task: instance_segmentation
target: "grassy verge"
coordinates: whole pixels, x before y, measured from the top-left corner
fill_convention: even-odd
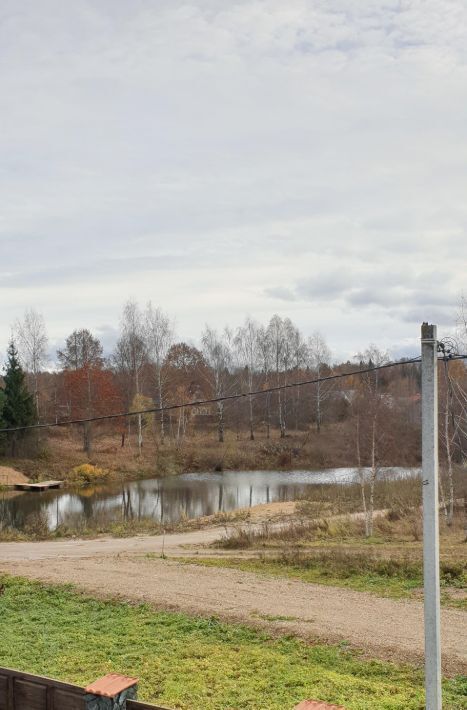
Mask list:
[[[370,550],[366,552],[350,552],[337,548],[329,550],[316,550],[312,556],[306,553],[285,555],[279,558],[262,556],[255,558],[227,557],[217,558],[185,558],[183,562],[213,567],[234,568],[244,571],[298,579],[307,582],[349,588],[359,591],[371,592],[380,596],[395,598],[420,598],[423,584],[423,577],[421,564],[408,559],[380,558],[373,556]],[[440,566],[442,590],[441,599],[443,605],[467,610],[467,598],[461,593],[467,589],[467,564],[463,562],[442,562]]]
[[[4,586],[0,599],[0,617],[2,621],[2,643],[0,647],[0,664],[83,684],[110,670],[140,677],[140,698],[187,710],[223,710],[239,708],[247,710],[286,710],[305,697],[315,697],[328,702],[343,704],[350,710],[419,710],[424,707],[421,672],[411,667],[363,660],[343,646],[308,645],[291,637],[274,639],[265,634],[240,626],[168,612],[156,612],[147,606],[94,600],[65,587],[52,587],[16,578],[2,579]],[[465,710],[467,706],[467,677],[459,677],[444,681],[444,707],[448,710]]]

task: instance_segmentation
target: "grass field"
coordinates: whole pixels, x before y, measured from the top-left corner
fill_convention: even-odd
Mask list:
[[[274,638],[242,626],[221,623],[214,619],[201,619],[177,613],[157,612],[146,606],[90,599],[69,588],[48,586],[6,576],[0,600],[0,616],[2,624],[2,642],[0,646],[0,664],[73,682],[84,684],[109,671],[119,671],[140,677],[140,698],[184,710],[254,710],[286,710],[306,696],[344,705],[351,710],[423,710],[422,673],[412,667],[365,660],[347,649],[345,642],[339,646],[311,645],[291,637]],[[444,710],[467,710],[467,677],[444,680]]]

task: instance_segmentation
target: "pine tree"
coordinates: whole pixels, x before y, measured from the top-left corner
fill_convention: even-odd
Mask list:
[[[28,392],[25,381],[25,374],[20,364],[17,351],[14,342],[11,340],[7,354],[7,361],[5,369],[3,393],[3,410],[1,415],[3,427],[8,428],[26,426],[33,424],[37,419],[33,396]],[[16,453],[16,443],[21,437],[22,432],[13,432],[7,436],[11,446],[11,453],[14,457]]]

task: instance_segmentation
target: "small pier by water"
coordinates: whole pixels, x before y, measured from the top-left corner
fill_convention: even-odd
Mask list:
[[[64,481],[54,480],[45,481],[34,483],[26,482],[28,483],[18,483],[14,485],[14,490],[25,491],[33,491],[37,492],[44,491],[51,489],[58,489],[62,487]]]

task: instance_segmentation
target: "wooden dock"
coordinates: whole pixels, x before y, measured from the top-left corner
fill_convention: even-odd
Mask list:
[[[49,480],[36,483],[19,483],[14,485],[14,490],[27,491],[33,491],[38,492],[47,490],[52,489],[58,489],[62,487],[64,481],[54,480]]]

